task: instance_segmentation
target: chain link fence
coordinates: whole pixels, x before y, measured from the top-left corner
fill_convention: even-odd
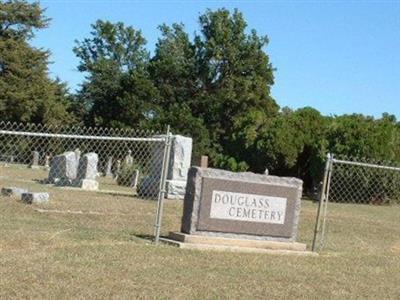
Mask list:
[[[19,169],[29,167],[31,172],[25,170],[25,174],[44,184],[52,184],[59,186],[81,188],[87,190],[96,190],[120,193],[134,194],[146,198],[157,198],[166,137],[149,131],[138,131],[127,129],[94,128],[86,127],[62,127],[31,124],[0,123],[0,162],[4,173],[25,179],[17,175],[23,172]],[[4,167],[10,169],[5,171]]]
[[[400,220],[400,167],[394,163],[338,157],[328,154],[325,169],[314,235],[313,250],[318,252],[323,249],[333,251],[341,251],[362,249],[364,251],[379,251],[383,249],[383,245],[373,240],[371,233],[382,230],[383,234],[387,234],[387,242],[395,244],[399,242],[398,233],[399,224],[392,223]],[[353,249],[346,249],[350,243]]]
[[[85,213],[116,214],[129,214],[132,206],[128,199],[134,197],[139,200],[146,199],[158,199],[158,206],[154,208],[156,212],[156,235],[158,234],[161,220],[162,202],[165,192],[165,170],[168,166],[170,139],[169,129],[166,135],[154,132],[125,129],[57,126],[51,126],[36,124],[21,124],[0,122],[0,187],[15,187],[34,192],[49,192],[51,200],[51,209],[55,211],[73,211]],[[107,197],[109,201],[102,201]],[[155,206],[155,201],[151,205]]]

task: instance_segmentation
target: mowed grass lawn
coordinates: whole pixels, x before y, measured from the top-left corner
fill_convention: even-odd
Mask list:
[[[46,186],[36,182],[43,174],[38,171],[20,169],[0,168],[0,186],[17,186],[29,188],[34,191],[48,191],[52,197],[49,205],[26,205],[12,198],[0,197],[0,299],[16,298],[57,299],[119,298],[126,299],[142,298],[173,299],[231,299],[235,298],[262,299],[400,299],[400,207],[394,207],[333,204],[329,206],[328,238],[326,247],[319,257],[306,257],[254,254],[208,252],[180,249],[164,245],[156,246],[151,243],[156,203],[116,194],[86,192]],[[310,246],[317,204],[303,200],[300,224],[299,240]],[[162,234],[179,230],[182,207],[182,201],[168,201],[165,205]]]

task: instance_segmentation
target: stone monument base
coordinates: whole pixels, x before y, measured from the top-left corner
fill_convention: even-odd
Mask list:
[[[98,190],[99,186],[99,183],[95,180],[85,179],[81,179],[83,180],[80,180],[77,186],[77,187],[81,188],[85,190]]]
[[[186,187],[186,181],[178,180],[166,180],[166,191],[165,198],[171,200],[183,200],[185,195]],[[157,197],[159,189],[159,178],[147,176],[148,177],[144,177],[142,183],[138,187],[138,193],[140,196],[153,197]]]
[[[178,180],[167,180],[166,185],[166,189],[167,193],[166,196],[167,199],[176,200],[183,200],[185,195],[186,185],[186,181]]]
[[[263,240],[239,239],[219,237],[199,235],[176,232],[170,232],[169,237],[160,239],[163,242],[185,249],[208,250],[234,252],[261,253],[275,254],[292,255],[318,256],[317,252],[306,251],[306,244],[295,242],[283,242]]]

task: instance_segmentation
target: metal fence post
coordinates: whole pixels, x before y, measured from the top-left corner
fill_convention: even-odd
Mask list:
[[[320,196],[317,214],[314,232],[314,234],[312,246],[312,251],[316,252],[316,244],[319,232],[320,232],[321,220],[321,213],[325,199],[325,194],[327,186],[328,178],[328,174],[330,169],[331,159],[331,155],[332,154],[328,153],[324,171],[323,183]]]
[[[320,240],[321,248],[322,250],[322,245],[324,241],[325,237],[326,221],[327,212],[329,199],[330,188],[332,172],[333,172],[333,168],[334,158],[332,153],[330,157],[330,162],[328,172],[327,184],[326,189],[326,193],[324,199],[324,204],[322,221],[321,234]]]
[[[160,176],[160,182],[158,196],[156,216],[155,226],[154,241],[156,245],[159,243],[161,226],[162,217],[163,209],[163,204],[165,196],[166,190],[166,182],[170,160],[171,138],[170,127],[168,124],[167,131],[165,142],[164,152],[163,159],[162,168]]]

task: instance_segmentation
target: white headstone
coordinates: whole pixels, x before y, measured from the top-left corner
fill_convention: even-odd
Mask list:
[[[95,180],[98,172],[97,170],[98,160],[98,156],[96,153],[92,152],[90,153],[84,154],[81,158],[79,162],[77,178],[79,180],[84,179],[88,179]]]
[[[45,169],[50,169],[50,157],[51,156],[47,155],[45,157],[45,163],[44,165]]]
[[[116,169],[114,173],[114,177],[115,179],[118,178],[119,175],[121,171],[121,160],[117,160],[116,165]]]
[[[39,167],[39,152],[37,151],[33,151],[32,154],[32,162],[30,166],[30,168],[34,169],[38,169]]]
[[[137,186],[139,178],[139,171],[140,170],[136,169],[133,174],[131,181],[131,187],[135,189],[137,188]]]
[[[5,196],[16,197],[21,197],[22,194],[28,192],[28,190],[22,188],[16,187],[5,187],[1,189],[1,194]]]
[[[111,155],[108,159],[107,163],[106,168],[105,176],[108,177],[113,177],[112,168],[113,161],[113,157]]]
[[[98,161],[98,156],[95,152],[91,152],[83,155],[80,160],[79,163],[77,179],[76,178],[77,185],[83,189],[90,190],[98,190],[98,182],[96,181],[96,177],[98,173],[97,169]]]
[[[191,165],[192,145],[192,138],[186,137],[179,135],[173,135],[171,138],[171,142],[170,163],[168,169],[166,187],[166,198],[171,199],[184,199],[188,171]],[[139,187],[139,194],[146,196],[154,196],[158,193],[160,176],[161,172],[163,155],[162,154],[164,148],[162,143],[155,143],[152,153],[152,162],[153,164],[150,168],[153,172],[145,177]],[[164,136],[156,136],[159,137],[166,137]]]
[[[74,151],[76,158],[77,162],[79,162],[81,156],[81,152],[79,148],[76,148]]]
[[[30,204],[34,203],[35,204],[45,203],[49,202],[49,194],[47,193],[23,193],[21,196],[22,203],[23,202]]]
[[[133,152],[130,150],[128,150],[128,154],[126,156],[124,160],[125,165],[132,165],[133,163],[133,158],[131,154]]]

